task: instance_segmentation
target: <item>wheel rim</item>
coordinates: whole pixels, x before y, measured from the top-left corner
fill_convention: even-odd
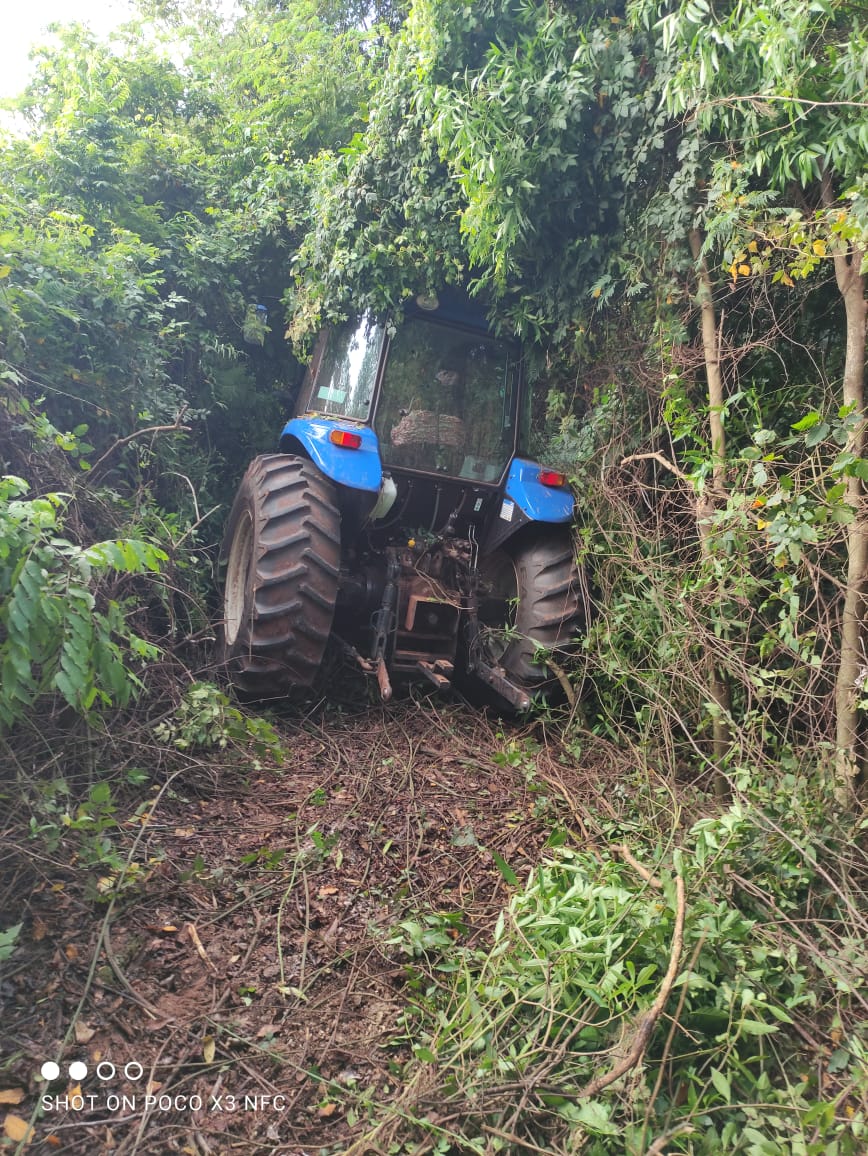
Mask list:
[[[245,512],[238,525],[230,547],[225,584],[224,605],[225,634],[228,645],[234,645],[244,620],[253,551],[253,521],[249,513]]]
[[[499,551],[485,560],[482,565],[482,576],[484,587],[479,600],[478,617],[482,645],[488,659],[496,664],[500,662],[514,638],[515,619],[519,592],[518,579],[513,559],[504,551]]]

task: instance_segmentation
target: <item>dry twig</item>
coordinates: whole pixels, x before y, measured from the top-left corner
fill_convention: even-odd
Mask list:
[[[176,416],[174,423],[169,425],[156,425],[139,429],[128,435],[115,441],[103,454],[93,466],[88,476],[88,481],[91,482],[105,462],[121,447],[149,434],[156,434],[166,432],[189,432],[191,427],[181,424],[188,407],[185,403],[181,408]]]
[[[624,457],[619,464],[623,467],[634,462],[648,460],[652,460],[656,461],[666,469],[681,480],[689,483],[689,479],[685,473],[677,466],[659,452],[648,452],[635,454]]]
[[[675,877],[676,893],[676,915],[669,964],[657,996],[651,1007],[637,1022],[632,1044],[626,1056],[616,1064],[606,1073],[594,1079],[576,1094],[577,1099],[592,1097],[613,1083],[639,1063],[649,1042],[657,1021],[669,997],[678,970],[683,944],[683,932],[686,904],[683,878],[677,873]],[[619,851],[647,882],[659,889],[661,884],[647,869],[638,864],[624,846]]]

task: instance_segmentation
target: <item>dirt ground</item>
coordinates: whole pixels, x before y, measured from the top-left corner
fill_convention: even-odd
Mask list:
[[[555,823],[567,821],[581,838],[581,807],[570,813],[563,798],[602,801],[600,769],[582,770],[546,747],[544,730],[527,733],[463,708],[426,700],[348,714],[330,709],[315,719],[282,720],[277,724],[288,753],[283,767],[268,759],[260,768],[233,749],[160,765],[145,809],[138,794],[121,817],[121,849],[133,865],[133,881],[112,897],[113,878],[35,840],[7,838],[0,859],[0,903],[24,922],[18,946],[0,972],[0,1118],[7,1117],[1,1147],[32,1153],[222,1156],[229,1153],[272,1153],[276,1156],[344,1152],[376,1118],[376,1108],[398,1096],[414,1040],[403,1018],[414,993],[411,947],[429,932],[481,943],[510,893],[504,863],[521,879],[538,859]],[[57,1078],[44,1078],[44,1063],[57,1063]],[[21,1146],[22,1122],[34,1128]]]

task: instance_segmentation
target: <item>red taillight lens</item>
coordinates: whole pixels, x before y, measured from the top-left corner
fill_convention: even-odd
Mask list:
[[[343,448],[354,449],[358,449],[362,443],[362,438],[360,434],[348,431],[335,429],[329,432],[329,440],[334,444]]]
[[[537,478],[541,484],[551,487],[560,487],[564,486],[566,479],[565,474],[550,470],[541,470]]]

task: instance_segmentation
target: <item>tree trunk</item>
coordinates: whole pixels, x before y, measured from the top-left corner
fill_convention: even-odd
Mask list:
[[[697,505],[697,526],[703,558],[709,559],[713,550],[711,522],[717,500],[726,496],[725,460],[726,446],[723,420],[724,392],[720,366],[719,343],[711,277],[704,257],[701,253],[702,237],[698,229],[689,232],[689,242],[697,271],[702,340],[708,392],[712,467],[711,490],[700,496]],[[721,767],[731,745],[731,692],[726,673],[712,660],[709,664],[708,689],[713,708],[712,731],[713,760],[716,767]],[[721,773],[715,776],[715,792],[719,797],[725,795],[726,783]]]
[[[854,518],[848,528],[846,543],[847,551],[846,591],[842,610],[840,658],[835,687],[836,757],[836,796],[844,806],[852,805],[859,760],[859,719],[856,704],[856,682],[865,660],[864,647],[865,585],[868,568],[868,523],[864,506],[864,485],[858,477],[847,477],[844,501],[854,509]],[[861,270],[864,254],[860,246],[852,245],[833,253],[836,281],[844,303],[846,326],[846,339],[842,399],[845,406],[853,405],[860,419],[845,449],[860,458],[865,450],[865,380],[866,326],[868,319],[865,277]],[[829,173],[823,173],[822,196],[824,207],[831,208],[836,201]]]
[[[697,297],[701,313],[701,332],[708,389],[713,488],[720,495],[725,494],[725,434],[723,422],[724,398],[723,382],[720,368],[719,343],[713,297],[713,286],[705,258],[701,255],[702,235],[698,229],[692,229],[689,235],[690,248],[696,265],[699,289]]]

